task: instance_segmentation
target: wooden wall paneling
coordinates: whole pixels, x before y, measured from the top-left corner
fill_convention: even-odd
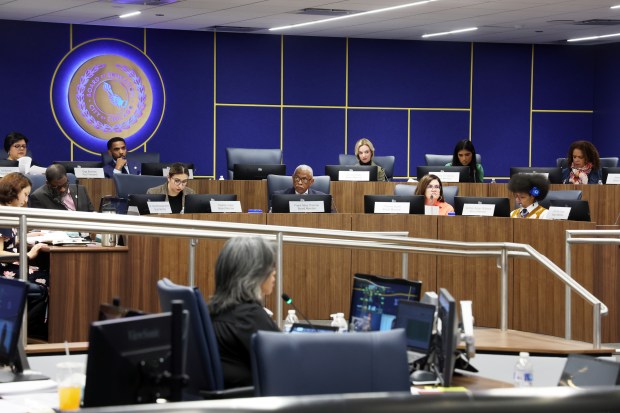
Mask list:
[[[589,185],[588,187],[596,193],[591,194],[593,199],[590,202],[590,207],[592,210],[592,204],[596,204],[595,216],[594,216],[591,209],[591,219],[599,225],[613,225],[619,223],[618,218],[620,215],[620,185]]]
[[[79,179],[78,182],[79,184],[84,186],[95,209],[98,211],[100,202],[102,196],[107,195],[116,195],[116,190],[112,179],[106,178],[95,178],[91,179]]]
[[[330,192],[332,195],[333,201],[337,208],[338,213],[352,213],[354,209],[353,198],[355,182],[334,181],[330,183]]]
[[[266,180],[247,181],[235,180],[227,180],[225,181],[218,181],[220,184],[220,193],[225,194],[237,194],[238,199],[241,203],[242,210],[246,212],[250,209],[260,209],[264,212],[268,212],[267,191],[267,185]]]
[[[488,194],[488,185],[483,184],[479,183],[457,183],[459,184],[451,183],[447,183],[443,186],[453,186],[455,185],[459,187],[457,196],[472,196],[481,197],[492,196]]]
[[[166,242],[174,242],[172,238],[162,238],[153,236],[131,235],[126,237],[129,250],[128,259],[128,268],[126,275],[130,281],[129,287],[130,299],[127,305],[133,308],[141,309],[146,312],[153,313],[160,311],[158,295],[156,289],[156,283],[160,278],[160,262],[168,257],[159,255],[160,244]]]
[[[200,178],[196,178],[189,181],[188,186],[194,190],[198,194],[217,194],[221,193],[220,190],[220,182],[222,181],[217,180]]]
[[[618,297],[620,297],[620,246],[616,245],[596,245],[594,248],[594,285],[593,294],[607,306],[609,310],[608,315],[602,318],[602,343],[620,343],[620,308],[618,305]],[[608,230],[620,230],[620,225],[610,226],[597,226],[597,229]],[[583,247],[580,245],[572,245],[571,251]]]

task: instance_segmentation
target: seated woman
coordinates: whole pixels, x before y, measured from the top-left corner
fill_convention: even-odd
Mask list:
[[[237,237],[227,241],[217,259],[215,271],[215,292],[209,304],[213,325],[219,348],[223,371],[225,388],[229,388],[252,385],[250,347],[252,334],[259,330],[280,331],[264,307],[264,297],[272,292],[275,281],[275,272],[276,259],[273,245],[258,237]]]
[[[425,195],[425,205],[430,206],[435,206],[439,208],[438,215],[447,215],[451,212],[455,212],[453,206],[445,202],[443,195],[443,188],[440,180],[436,175],[430,174],[421,178],[416,189],[415,195]]]
[[[4,149],[8,155],[7,160],[11,160],[15,161],[22,157],[26,156],[27,152],[28,138],[24,135],[18,132],[11,132],[5,137],[4,144]]]
[[[516,204],[522,206],[512,211],[510,217],[515,218],[542,219],[547,219],[548,210],[538,204],[538,202],[546,197],[548,193],[550,184],[548,180],[545,176],[538,174],[514,174],[508,184],[508,190],[514,193]]]
[[[484,171],[482,165],[476,162],[476,152],[473,144],[469,139],[464,139],[457,143],[454,149],[452,162],[446,164],[446,166],[468,166],[470,170],[470,181],[482,183],[484,178]]]
[[[175,163],[170,166],[168,175],[167,182],[159,186],[147,189],[147,194],[164,194],[171,207],[172,213],[180,213],[183,211],[185,202],[185,196],[189,194],[195,194],[194,190],[186,186],[189,179],[189,170],[183,163]]]
[[[49,279],[49,271],[30,265],[28,271],[28,280],[30,284],[28,292],[28,328],[29,336],[42,339],[47,339],[47,306]],[[13,172],[0,179],[0,205],[16,207],[27,207],[28,199],[31,189],[31,181],[21,173]],[[18,241],[16,228],[0,228],[0,238],[3,242],[3,251],[17,252]],[[0,276],[11,278],[19,278],[19,259],[13,262],[6,262],[0,263]],[[46,244],[40,243],[35,245],[27,252],[28,260],[33,260],[38,256],[40,251],[50,250]]]
[[[563,183],[570,184],[597,184],[601,180],[600,167],[600,159],[599,154],[595,146],[591,143],[587,141],[575,141],[570,146],[568,151],[567,162],[568,167],[562,170],[562,175]]]
[[[374,155],[375,151],[374,147],[371,141],[365,138],[362,138],[356,142],[355,147],[355,154],[359,162],[359,165],[364,165],[377,166],[378,170],[378,182],[387,181],[387,179],[384,168],[376,164],[373,160]]]

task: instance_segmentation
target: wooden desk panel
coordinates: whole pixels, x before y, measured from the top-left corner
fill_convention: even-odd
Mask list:
[[[364,195],[368,194],[377,195],[392,195],[396,184],[393,182],[362,182],[340,181],[331,182],[330,191],[336,204],[339,213],[364,213]]]
[[[599,245],[594,248],[594,281],[593,294],[604,303],[608,307],[609,313],[602,320],[602,343],[618,343],[620,340],[620,308],[619,304],[620,290],[620,246],[616,245]],[[582,248],[588,246],[577,245],[573,244],[571,248],[571,254],[583,254]],[[608,230],[620,230],[620,225],[612,225],[608,226],[597,226],[597,229]]]
[[[106,178],[92,178],[87,179],[79,179],[79,184],[84,186],[95,209],[98,211],[101,198],[106,195],[116,195],[115,187],[112,179]]]
[[[267,184],[266,180],[245,181],[235,180],[227,180],[225,181],[218,181],[220,184],[220,193],[225,194],[237,194],[239,202],[241,202],[242,209],[245,213],[250,209],[260,209],[264,212],[268,212],[267,191]]]

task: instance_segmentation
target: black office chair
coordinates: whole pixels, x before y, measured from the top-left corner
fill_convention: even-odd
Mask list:
[[[218,346],[207,305],[198,289],[186,286],[178,285],[165,278],[157,282],[157,288],[161,307],[163,311],[170,311],[172,300],[183,300],[185,309],[189,312],[187,356],[186,372],[190,378],[188,385],[184,390],[189,396],[185,398],[193,398],[190,396],[199,396],[207,398],[223,398],[248,397],[254,394],[254,387],[245,387],[225,390],[223,374]]]
[[[136,165],[140,165],[144,163],[155,163],[160,162],[160,154],[157,152],[144,152],[134,151],[132,152],[127,152],[126,159]],[[114,159],[107,153],[109,152],[104,152],[101,154],[102,158],[102,162],[105,166]],[[140,174],[141,170],[136,173]]]
[[[556,191],[549,191],[547,195],[544,199],[539,202],[540,205],[547,209],[549,208],[552,200],[582,200],[582,190],[558,190]]]
[[[395,156],[374,156],[373,161],[384,169],[386,176],[388,180],[392,180],[394,172]],[[355,155],[347,154],[339,154],[339,165],[355,165],[359,163],[358,159]]]
[[[427,166],[444,166],[447,164],[452,162],[453,155],[445,155],[429,154],[425,154],[425,161]],[[476,155],[476,163],[481,164],[481,156],[478,152]]]
[[[123,174],[114,174],[112,177],[116,190],[117,197],[128,198],[128,194],[146,194],[147,190],[150,188],[162,185],[163,183],[167,182],[167,177],[161,176],[147,176]]]
[[[369,392],[410,392],[405,333],[403,328],[389,331],[352,334],[286,334],[264,331],[259,331],[252,336],[252,361],[254,382],[257,396],[277,396],[331,394]]]
[[[279,149],[265,149],[243,148],[226,148],[228,179],[233,179],[234,175],[233,170],[235,164],[282,164],[282,151]]]
[[[237,194],[189,194],[185,196],[184,214],[195,213],[212,213],[210,201],[237,201]]]
[[[394,195],[403,196],[410,196],[414,195],[418,185],[400,184],[396,184],[394,191]],[[454,199],[458,194],[459,186],[447,186],[443,185],[443,194],[445,202],[446,202],[454,207]]]

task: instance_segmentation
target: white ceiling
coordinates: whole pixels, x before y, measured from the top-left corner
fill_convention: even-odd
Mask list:
[[[477,31],[435,38],[428,41],[452,41],[518,43],[563,43],[569,38],[594,36],[620,32],[620,25],[581,25],[575,23],[593,19],[620,20],[620,9],[611,10],[610,6],[620,4],[620,0],[436,0],[428,3],[390,12],[369,15],[279,32],[283,34],[292,35],[421,40],[421,35],[477,26]],[[266,28],[318,20],[325,16],[295,14],[303,8],[316,8],[365,11],[409,3],[416,0],[145,0],[0,0],[0,19],[45,22],[185,30],[201,30],[213,26],[232,26],[263,29],[254,33],[269,33]],[[118,15],[137,10],[142,12],[140,16],[119,20]],[[606,39],[606,42],[620,41],[619,37]]]

